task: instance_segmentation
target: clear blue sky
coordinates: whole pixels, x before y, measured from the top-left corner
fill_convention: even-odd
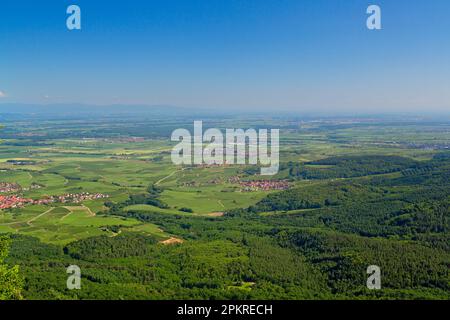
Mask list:
[[[145,0],[139,1],[65,0],[2,0],[0,4],[0,102],[54,103],[73,102],[100,104],[124,103],[137,104],[166,104],[190,107],[263,109],[276,108],[304,111],[326,110],[349,111],[448,111],[450,107],[450,0],[372,0]],[[382,10],[382,31],[371,31],[366,28],[366,9],[369,4],[379,4]],[[66,30],[66,7],[71,4],[80,5],[82,12],[82,31]]]

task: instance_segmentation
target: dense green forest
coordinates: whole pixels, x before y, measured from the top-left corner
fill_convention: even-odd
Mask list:
[[[8,237],[0,236],[0,300],[21,299],[22,297],[21,292],[23,284],[23,280],[21,275],[19,273],[19,267],[17,266],[10,267],[4,264],[3,263],[8,254],[11,241]]]

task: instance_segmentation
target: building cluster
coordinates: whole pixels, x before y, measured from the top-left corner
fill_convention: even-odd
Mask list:
[[[21,186],[19,184],[15,183],[4,182],[0,182],[0,193],[3,193],[16,192],[20,190],[21,190]]]
[[[95,200],[100,199],[107,198],[110,196],[103,194],[99,193],[95,193],[83,192],[84,193],[73,194],[71,193],[58,196],[54,196],[52,197],[55,201],[53,202],[70,203],[79,203],[83,201],[91,200]]]
[[[233,176],[229,178],[228,181],[230,183],[235,184],[239,184],[241,181],[240,177],[238,176]]]
[[[289,184],[288,181],[284,180],[255,180],[251,181],[241,181],[239,184],[243,187],[242,191],[246,192],[257,191],[262,191],[281,190],[285,190],[289,188]]]
[[[0,209],[5,209],[21,207],[25,205],[26,204],[33,203],[33,199],[23,198],[15,195],[5,196],[1,196],[0,194]]]
[[[406,143],[406,146],[410,148],[413,148],[427,150],[449,150],[450,148],[450,144],[448,143],[416,143],[412,142],[414,143]]]
[[[19,196],[15,195],[4,196],[0,196],[0,209],[4,209],[15,208],[21,207],[27,204],[34,204],[38,205],[56,203],[79,203],[83,201],[101,199],[110,197],[104,194],[98,193],[93,193],[83,192],[85,193],[73,194],[66,194],[58,196],[51,196],[40,199],[35,200],[27,198],[23,198]]]
[[[41,189],[43,186],[39,184],[35,183],[32,183],[29,188],[23,188],[23,191],[27,191],[37,189]]]
[[[146,138],[142,137],[115,137],[113,138],[100,138],[102,139],[94,138],[84,138],[83,137],[82,142],[86,143],[89,142],[95,142],[99,141],[111,143],[127,143],[140,142],[144,142]]]
[[[19,166],[36,165],[37,163],[36,161],[32,160],[18,160],[10,159],[12,160],[7,160],[6,163]]]
[[[190,181],[182,183],[181,182],[181,186],[186,187],[197,187],[211,185],[217,185],[222,183],[223,181],[223,179],[219,178],[214,178],[216,179],[212,179],[205,182],[194,181]]]
[[[245,192],[258,191],[285,190],[289,188],[289,182],[286,180],[254,180],[242,181],[239,176],[233,176],[228,179],[228,183],[238,184],[242,187],[241,191]]]
[[[36,183],[32,183],[29,188],[22,188],[19,184],[15,183],[4,182],[0,182],[0,193],[10,193],[14,192],[16,193],[22,191],[27,191],[35,189],[39,189],[43,187],[42,185]]]

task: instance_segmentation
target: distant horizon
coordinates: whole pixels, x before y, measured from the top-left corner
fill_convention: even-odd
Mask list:
[[[374,111],[361,109],[358,111],[345,110],[344,108],[333,111],[319,110],[316,108],[310,108],[310,110],[301,110],[274,108],[261,108],[257,110],[251,108],[233,107],[222,109],[217,109],[206,107],[190,107],[179,105],[163,105],[141,104],[94,104],[73,102],[71,103],[20,103],[16,102],[6,103],[0,103],[0,115],[5,114],[29,114],[36,113],[41,111],[47,113],[51,112],[76,114],[93,113],[103,114],[108,111],[112,111],[111,114],[118,114],[128,113],[131,115],[138,113],[150,113],[153,111],[176,110],[183,113],[185,112],[189,113],[211,115],[254,115],[258,114],[267,116],[282,115],[310,116],[315,117],[380,117],[397,116],[420,117],[450,116],[450,110],[442,111],[427,110],[415,111],[417,110],[403,111],[392,110],[390,111]]]

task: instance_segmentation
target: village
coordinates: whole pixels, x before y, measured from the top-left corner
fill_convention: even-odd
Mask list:
[[[19,184],[15,183],[4,182],[0,182],[0,193],[3,193],[16,192],[20,190],[21,190],[21,186]]]
[[[262,191],[285,190],[290,187],[288,180],[250,180],[244,181],[238,176],[233,176],[228,178],[227,182],[232,184],[236,184],[242,187],[238,192],[251,192]],[[181,186],[186,187],[199,187],[209,185],[217,185],[225,183],[222,178],[216,178],[203,183],[196,181],[190,181],[182,183]]]
[[[27,191],[35,189],[39,189],[43,187],[42,185],[36,183],[32,183],[29,188],[22,188],[19,184],[15,183],[4,182],[0,182],[0,193],[16,193],[22,191]]]
[[[288,181],[284,180],[251,180],[249,181],[241,181],[240,180],[239,185],[243,187],[241,190],[243,192],[262,191],[281,190],[285,190],[289,188],[289,184]]]
[[[0,195],[0,210],[5,209],[15,208],[19,208],[24,206],[28,204],[41,205],[45,205],[53,203],[78,203],[89,200],[93,200],[107,198],[110,196],[108,195],[99,193],[95,193],[83,192],[84,193],[72,194],[73,193],[56,196],[50,196],[35,200],[29,198],[25,198],[17,195],[8,195],[6,196]]]
[[[264,191],[279,190],[285,190],[289,188],[289,182],[286,180],[252,180],[242,181],[239,176],[233,176],[228,179],[228,183],[238,184],[243,187],[240,192]]]

